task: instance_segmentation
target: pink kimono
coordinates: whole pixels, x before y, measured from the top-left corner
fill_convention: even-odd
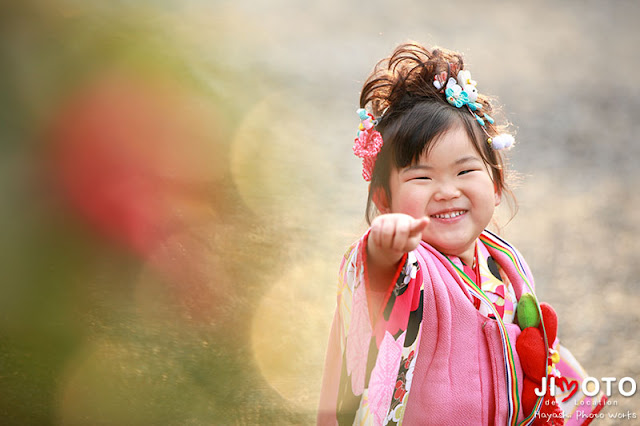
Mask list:
[[[318,425],[346,424],[475,425],[529,424],[536,416],[524,417],[519,401],[522,388],[522,372],[514,344],[521,330],[517,325],[486,317],[474,305],[474,298],[484,299],[482,292],[463,280],[450,260],[424,242],[415,250],[405,256],[385,297],[379,312],[368,312],[366,235],[346,253],[341,266],[337,308],[330,337],[318,415]],[[486,231],[479,238],[509,280],[518,299],[525,293],[533,293],[533,279],[528,267],[518,252],[502,239]],[[575,416],[577,411],[591,412],[597,409],[603,395],[590,398],[578,391],[571,395],[558,387],[556,397],[564,411],[566,424],[582,424]],[[555,366],[561,375],[572,380],[581,380],[585,375],[573,357],[556,343],[553,347],[560,348],[561,361]]]

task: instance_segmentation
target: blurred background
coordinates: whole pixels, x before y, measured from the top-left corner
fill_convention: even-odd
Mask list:
[[[637,83],[640,4],[630,1],[445,2],[241,1],[136,1],[27,0],[0,5],[0,423],[21,425],[146,424],[313,425],[326,344],[335,305],[337,271],[344,251],[366,228],[364,213],[367,187],[351,149],[358,123],[356,111],[361,85],[376,61],[408,39],[461,51],[481,93],[495,95],[516,132],[517,147],[509,153],[520,211],[511,222],[508,208],[500,213],[501,232],[523,252],[536,276],[539,297],[555,306],[561,320],[560,337],[592,376],[640,379],[639,217],[640,87]],[[614,387],[612,413],[640,410],[640,396],[625,398]]]

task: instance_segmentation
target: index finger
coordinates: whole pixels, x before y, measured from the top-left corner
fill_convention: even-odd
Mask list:
[[[415,219],[411,225],[410,230],[410,234],[414,235],[423,231],[428,224],[429,223],[429,219],[427,217],[423,217],[419,219]]]

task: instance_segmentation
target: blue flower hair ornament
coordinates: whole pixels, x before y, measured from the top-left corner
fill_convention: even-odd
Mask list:
[[[494,119],[486,113],[482,113],[482,117],[479,115],[482,105],[476,101],[478,97],[477,86],[476,81],[471,79],[470,71],[462,70],[457,73],[457,80],[452,77],[448,79],[444,92],[447,102],[457,108],[466,107],[480,125],[488,138],[488,142],[494,149],[499,150],[509,148],[514,144],[514,138],[510,135],[504,133],[492,138],[487,132],[485,127],[487,123],[494,124]],[[434,86],[438,89],[442,89],[443,83],[443,75],[437,75],[434,79]]]

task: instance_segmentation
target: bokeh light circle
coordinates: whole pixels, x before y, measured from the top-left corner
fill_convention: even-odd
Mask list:
[[[262,99],[247,112],[232,141],[230,156],[230,164],[232,176],[239,193],[249,208],[257,214],[277,217],[285,223],[296,225],[305,225],[309,211],[318,211],[327,197],[328,186],[324,184],[327,175],[332,169],[323,142],[321,118],[315,113],[310,105],[285,92],[271,93]]]
[[[283,274],[262,299],[253,317],[251,343],[254,356],[264,378],[272,388],[289,401],[304,410],[311,411],[316,409],[319,395],[328,333],[327,320],[335,308],[335,266],[329,262],[310,257],[304,264],[295,265]]]

